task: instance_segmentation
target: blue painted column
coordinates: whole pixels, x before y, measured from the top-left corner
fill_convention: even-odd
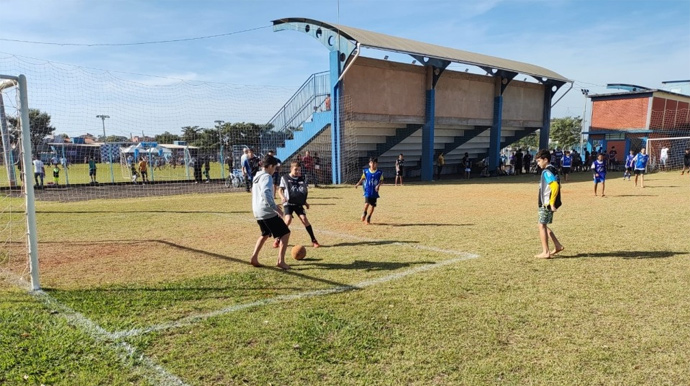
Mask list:
[[[489,172],[493,174],[495,172],[499,169],[500,158],[501,142],[502,120],[502,111],[503,99],[502,95],[494,96],[493,117],[493,123],[490,130],[489,160]]]
[[[339,51],[330,51],[330,70],[331,92],[331,131],[332,151],[331,155],[332,159],[332,184],[338,184],[342,183],[342,159],[341,155],[342,151],[342,136],[340,124],[340,101],[342,93],[342,82],[338,82],[341,72],[339,57]]]
[[[422,146],[421,169],[421,181],[430,181],[433,179],[434,171],[434,142],[435,120],[435,89],[432,88],[426,91],[426,105],[425,107],[426,121],[422,129]]]
[[[539,144],[539,149],[549,149],[550,124],[551,114],[551,109],[552,93],[551,88],[552,86],[547,83],[544,90],[543,113],[542,120],[543,118],[543,124],[540,131]]]

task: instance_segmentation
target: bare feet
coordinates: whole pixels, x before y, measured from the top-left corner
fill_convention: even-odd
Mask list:
[[[282,269],[283,270],[288,270],[292,268],[284,262],[283,263],[279,263],[276,265],[277,267]]]
[[[255,267],[262,267],[264,266],[257,261],[259,260],[255,260],[253,258],[250,262],[251,265]]]
[[[366,216],[364,215],[362,217],[361,215],[361,220],[363,223],[366,219]]]
[[[552,256],[548,253],[544,253],[536,255],[535,254],[535,258],[544,259],[550,259],[551,257]]]
[[[552,256],[557,254],[564,250],[566,248],[563,246],[559,246],[561,247],[556,247],[554,250],[550,251],[550,255]]]

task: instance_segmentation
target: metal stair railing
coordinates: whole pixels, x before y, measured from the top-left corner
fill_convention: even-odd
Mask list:
[[[319,109],[330,92],[330,73],[326,71],[311,75],[277,113],[269,120],[268,124],[276,131],[295,130],[311,117],[313,113]]]

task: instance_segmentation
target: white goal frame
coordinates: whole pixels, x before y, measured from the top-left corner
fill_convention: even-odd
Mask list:
[[[650,156],[649,161],[647,169],[650,172],[659,171],[659,154],[653,152],[651,144],[654,142],[668,141],[681,140],[687,140],[690,144],[690,136],[686,136],[682,137],[669,137],[651,138],[647,138],[645,146],[647,154]],[[682,168],[682,159],[680,165]]]
[[[27,81],[25,75],[21,74],[18,76],[4,75],[0,74],[0,79],[5,81],[0,83],[0,90],[12,87],[18,87],[20,103],[20,117],[21,127],[22,161],[23,165],[21,173],[23,174],[23,182],[22,187],[25,197],[27,229],[29,266],[31,283],[30,284],[32,290],[40,290],[38,258],[38,250],[34,187],[32,183],[33,177],[31,170],[33,170],[32,163],[32,156],[30,130],[29,112],[27,92]]]

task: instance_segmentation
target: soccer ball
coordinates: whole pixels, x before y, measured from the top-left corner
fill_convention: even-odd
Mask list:
[[[296,245],[292,248],[291,252],[291,256],[296,260],[301,260],[305,258],[307,253],[305,247],[301,245]]]

